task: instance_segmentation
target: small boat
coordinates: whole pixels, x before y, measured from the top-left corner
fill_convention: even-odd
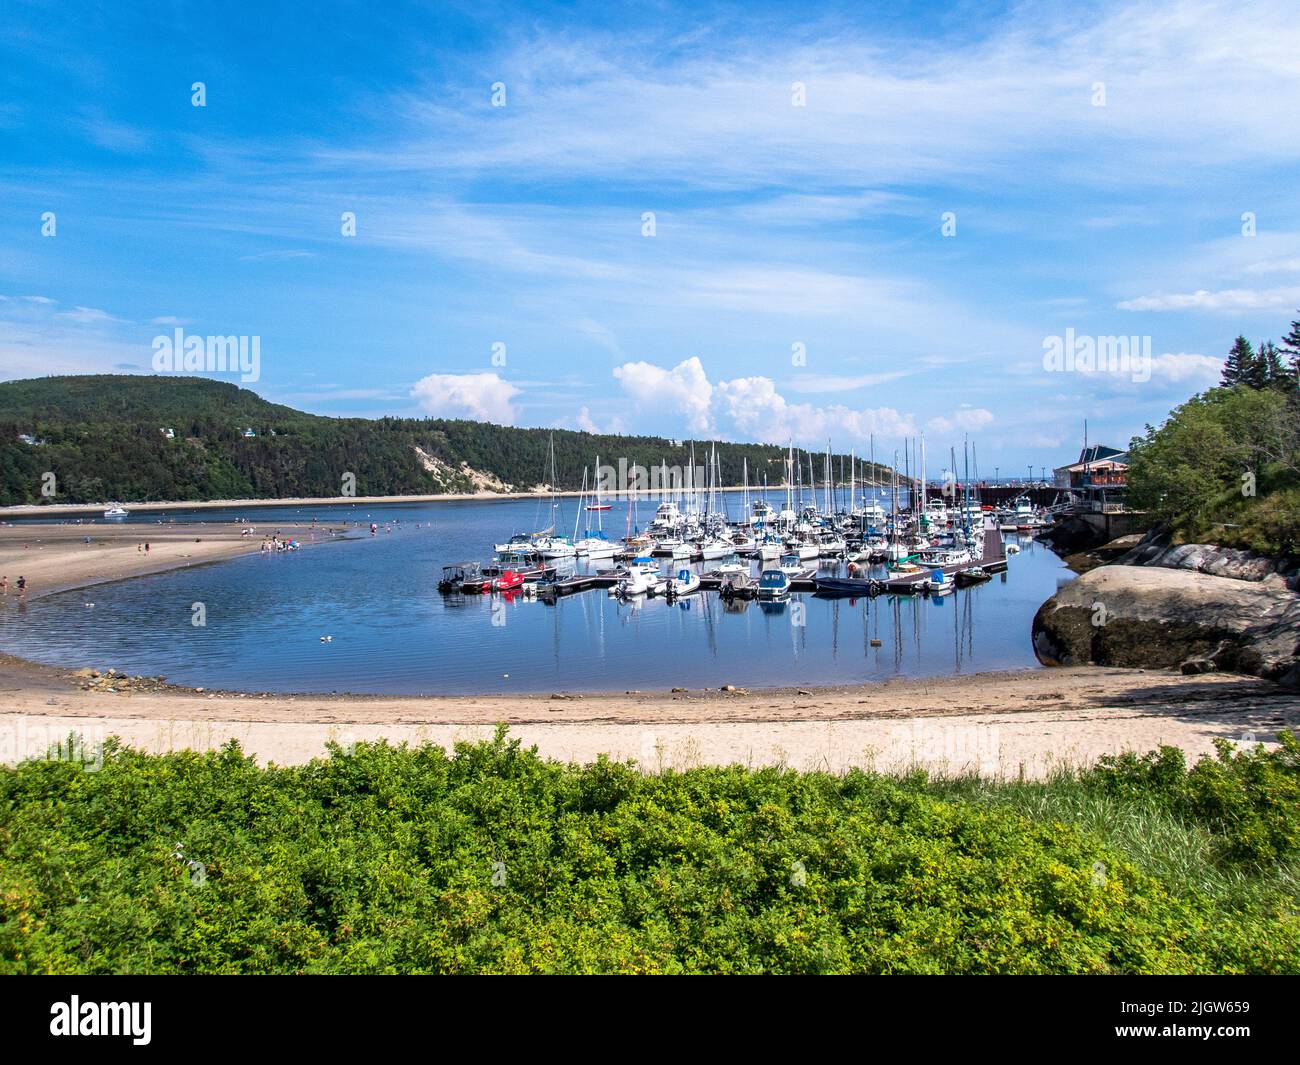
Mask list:
[[[682,596],[689,595],[699,590],[701,581],[699,575],[689,569],[680,569],[674,577],[668,578],[665,584],[665,594],[669,601],[673,600]]]
[[[723,576],[719,589],[720,594],[724,600],[743,599],[749,599],[755,595],[757,588],[757,583],[754,577],[747,571],[732,571]]]
[[[940,596],[952,593],[955,587],[954,582],[945,576],[942,570],[934,569],[930,577],[918,582],[919,589],[926,594],[933,596]]]
[[[791,580],[787,573],[781,569],[767,569],[761,573],[757,590],[757,598],[761,600],[773,600],[786,598],[790,594]]]
[[[954,578],[956,585],[962,587],[981,583],[991,579],[991,575],[980,566],[973,566],[958,571]]]
[[[465,585],[470,584],[476,590],[481,589],[482,580],[479,562],[464,562],[459,564],[443,566],[442,571],[443,576],[438,585],[439,592],[445,595],[452,594],[465,590]]]
[[[609,504],[599,503],[601,504],[588,504],[585,508],[586,511],[610,511],[613,507]]]
[[[620,575],[616,585],[610,590],[610,594],[622,597],[628,597],[648,594],[654,592],[659,586],[662,580],[658,568],[658,564],[651,558],[644,557],[635,559]]]
[[[882,589],[880,582],[870,578],[819,577],[815,581],[817,594],[831,596],[868,596],[873,597],[879,594]]]
[[[507,570],[499,576],[492,579],[492,589],[496,591],[509,591],[518,589],[525,583],[525,576],[521,571]]]
[[[534,550],[533,537],[527,534],[515,534],[507,542],[494,545],[494,551],[499,554],[510,552],[530,552]]]
[[[1005,546],[1005,551],[1008,556],[1020,553],[1021,547],[1017,544],[1012,543]]]
[[[104,510],[103,515],[106,518],[119,518],[128,516],[129,512],[126,508],[118,506]]]

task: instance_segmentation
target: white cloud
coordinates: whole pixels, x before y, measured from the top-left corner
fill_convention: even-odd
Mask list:
[[[521,392],[519,388],[494,373],[484,372],[473,374],[431,374],[416,382],[410,393],[424,411],[436,417],[465,418],[505,425],[513,425],[517,417],[517,411],[511,400]]]
[[[120,323],[125,320],[113,316],[101,309],[80,306],[76,306],[72,311],[58,313],[58,317],[82,324],[97,324]]]
[[[955,412],[950,416],[938,416],[930,419],[926,424],[927,429],[936,433],[944,434],[956,431],[969,432],[975,431],[993,423],[996,417],[985,408],[964,408]]]
[[[1119,309],[1138,311],[1163,311],[1195,309],[1217,311],[1285,310],[1300,307],[1300,287],[1261,290],[1249,289],[1229,289],[1217,291],[1199,290],[1189,293],[1160,294],[1122,301],[1117,305]]]
[[[800,393],[820,393],[849,391],[886,383],[914,374],[918,370],[901,370],[889,372],[848,376],[813,374],[799,375],[783,382],[783,387],[790,391]]]
[[[1256,274],[1285,273],[1300,272],[1300,258],[1290,258],[1288,259],[1275,259],[1249,264],[1246,268],[1247,273]]]
[[[639,409],[661,409],[669,407],[685,415],[688,428],[692,433],[709,434],[713,430],[710,409],[713,390],[699,358],[692,356],[671,369],[665,369],[643,361],[625,363],[613,370],[613,374]]]
[[[192,320],[184,319],[173,316],[161,316],[150,319],[150,324],[161,326],[169,326],[178,327],[192,324]]]
[[[694,356],[669,370],[645,362],[629,363],[614,370],[615,377],[640,408],[681,415],[691,433],[781,444],[791,441],[804,446],[822,446],[829,440],[866,443],[870,436],[899,437],[916,432],[913,418],[892,408],[856,409],[839,404],[824,406],[787,401],[770,378],[756,375],[711,384],[699,358]]]
[[[1206,386],[1216,383],[1220,376],[1224,365],[1224,359],[1197,353],[1163,353],[1152,359],[1152,379],[1158,378],[1171,383],[1191,382],[1195,385]]]

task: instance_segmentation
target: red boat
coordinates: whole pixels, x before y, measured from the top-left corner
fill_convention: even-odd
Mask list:
[[[525,580],[524,574],[513,570],[508,570],[492,581],[493,590],[504,591],[517,589],[523,585]]]
[[[608,504],[588,504],[585,508],[586,511],[608,511],[612,509],[612,505]]]

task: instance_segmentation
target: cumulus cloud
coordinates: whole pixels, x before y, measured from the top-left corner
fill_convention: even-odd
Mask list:
[[[710,408],[713,390],[699,358],[693,356],[669,370],[643,361],[626,363],[614,369],[613,374],[639,409],[670,407],[685,415],[688,428],[694,433],[710,434],[713,430]]]
[[[864,443],[872,434],[883,437],[902,436],[917,432],[913,418],[892,408],[856,409],[840,404],[823,406],[788,401],[769,377],[755,376],[711,383],[699,359],[694,357],[668,370],[645,362],[629,363],[615,369],[614,376],[641,407],[682,415],[690,431],[704,435],[778,443],[792,442],[807,446],[820,446],[830,439]]]
[[[1173,383],[1191,382],[1196,384],[1209,385],[1213,384],[1218,380],[1224,365],[1224,359],[1197,353],[1163,353],[1152,359],[1152,376]]]
[[[497,373],[484,372],[472,374],[431,374],[416,382],[410,393],[424,411],[436,417],[465,418],[505,425],[513,425],[517,417],[517,411],[512,401],[520,392],[519,387],[501,378]]]
[[[1196,309],[1218,311],[1285,310],[1300,306],[1300,288],[1285,287],[1269,289],[1229,289],[1217,291],[1199,290],[1189,293],[1158,294],[1122,301],[1117,305],[1119,309],[1138,311],[1163,311]]]

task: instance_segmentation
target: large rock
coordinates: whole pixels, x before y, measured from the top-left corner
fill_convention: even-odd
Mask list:
[[[1296,590],[1300,579],[1300,560],[1292,558],[1272,558],[1249,551],[1204,544],[1187,544],[1173,545],[1167,532],[1154,530],[1143,537],[1132,549],[1115,560],[1117,565],[1132,566],[1149,566],[1187,570],[1244,581],[1274,584]]]
[[[1190,673],[1217,669],[1255,675],[1300,688],[1300,598],[1279,582],[1255,583],[1183,569],[1115,564],[1092,570],[1062,588],[1037,611],[1032,627],[1036,655],[1046,664],[1075,665],[1090,664],[1143,668],[1181,668]]]

